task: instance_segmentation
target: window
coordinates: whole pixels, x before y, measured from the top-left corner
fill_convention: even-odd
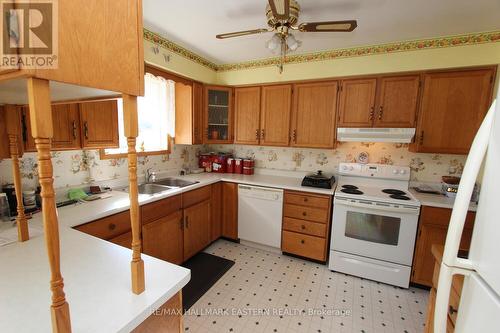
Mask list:
[[[146,72],[145,77],[145,93],[144,97],[138,97],[137,103],[138,111],[138,119],[139,133],[136,142],[136,150],[139,154],[144,155],[159,153],[168,153],[169,151],[171,140],[175,135],[175,82]],[[119,148],[101,150],[101,157],[108,158],[123,157],[127,152],[127,141],[124,134],[123,119],[123,107],[122,100],[118,99],[118,106],[119,146]]]

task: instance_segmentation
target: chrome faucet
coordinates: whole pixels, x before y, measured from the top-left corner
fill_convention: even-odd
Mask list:
[[[157,175],[155,171],[152,171],[152,168],[148,168],[145,173],[146,173],[146,182],[148,183],[152,183],[156,182],[157,178]]]

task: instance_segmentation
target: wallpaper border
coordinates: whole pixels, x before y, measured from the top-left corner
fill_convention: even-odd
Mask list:
[[[401,52],[471,45],[500,42],[500,31],[492,31],[490,32],[485,32],[450,36],[426,39],[422,39],[367,46],[328,50],[310,53],[291,55],[287,57],[285,63],[290,64],[295,64],[316,61],[323,61],[341,58],[347,58],[363,56],[386,54]],[[160,46],[170,51],[211,69],[219,72],[240,70],[274,66],[278,64],[280,58],[276,57],[254,60],[244,62],[224,64],[218,65],[175,43],[167,39],[156,33],[144,28],[144,39]]]

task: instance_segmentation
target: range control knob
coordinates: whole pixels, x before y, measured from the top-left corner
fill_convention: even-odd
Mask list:
[[[406,170],[403,169],[398,172],[402,175],[406,174]]]
[[[393,172],[393,174],[396,174],[394,175],[398,174],[398,170],[396,169],[394,169]]]
[[[349,168],[350,171],[353,171],[354,169],[353,165],[352,167],[351,165]]]

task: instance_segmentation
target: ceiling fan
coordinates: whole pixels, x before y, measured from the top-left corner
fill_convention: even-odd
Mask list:
[[[248,35],[258,34],[268,32],[274,32],[273,37],[266,43],[266,47],[274,53],[280,53],[280,62],[278,66],[280,73],[282,73],[286,55],[288,51],[294,51],[302,44],[291,33],[291,31],[312,32],[352,32],[357,26],[357,20],[334,21],[314,22],[297,24],[300,11],[300,7],[296,0],[268,0],[268,4],[266,7],[266,12],[268,28],[249,30],[220,34],[215,37],[219,39],[224,39]]]

